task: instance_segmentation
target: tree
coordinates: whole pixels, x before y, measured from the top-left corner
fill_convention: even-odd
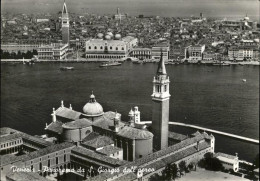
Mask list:
[[[203,168],[208,169],[206,170],[219,171],[224,170],[224,168],[221,162],[218,158],[213,157],[213,153],[207,153],[203,156],[205,157],[199,161],[198,165]]]
[[[176,164],[174,163],[175,164],[170,165],[172,164],[167,164],[165,168],[165,170],[163,170],[162,176],[163,180],[169,180],[173,179],[174,180],[177,178],[178,168]]]
[[[193,163],[190,163],[188,166],[189,170],[192,170],[194,166]]]
[[[149,181],[156,181],[163,180],[162,176],[161,176],[157,173],[155,174],[153,174],[149,179]]]
[[[187,166],[186,167],[186,162],[185,161],[181,161],[178,166],[179,166],[180,173],[182,176],[182,172],[185,171]]]

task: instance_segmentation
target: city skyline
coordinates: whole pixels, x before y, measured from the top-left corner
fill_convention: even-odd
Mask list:
[[[256,20],[259,15],[259,1],[255,0],[231,0],[233,1],[215,0],[210,1],[202,0],[175,0],[171,1],[167,0],[158,1],[154,0],[150,1],[144,0],[139,1],[135,0],[128,1],[126,0],[114,0],[110,1],[102,0],[95,1],[91,0],[85,1],[82,0],[72,1],[67,0],[66,2],[69,7],[68,11],[72,13],[82,13],[109,14],[115,14],[118,6],[122,13],[126,13],[130,15],[136,15],[143,14],[148,16],[155,15],[170,17],[173,16],[177,17],[178,16],[182,17],[185,16],[197,15],[201,12],[208,17],[217,17],[238,18],[247,14],[251,18]],[[1,8],[2,12],[29,13],[56,13],[62,10],[60,7],[64,0],[58,0],[54,2],[50,0],[43,0],[39,1],[25,0],[20,1],[16,0],[6,1],[8,0],[4,0],[0,3],[2,4]]]

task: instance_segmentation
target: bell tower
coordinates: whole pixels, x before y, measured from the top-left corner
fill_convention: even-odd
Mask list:
[[[153,107],[152,114],[152,131],[154,135],[153,141],[154,149],[156,150],[160,150],[168,147],[168,134],[169,112],[169,101],[170,97],[169,90],[169,82],[170,84],[169,78],[167,75],[165,66],[162,54],[162,49],[159,63],[156,75],[153,80],[153,91],[152,98],[153,104],[152,102]]]
[[[69,44],[69,17],[67,8],[65,0],[64,1],[62,12],[62,43],[65,44]]]

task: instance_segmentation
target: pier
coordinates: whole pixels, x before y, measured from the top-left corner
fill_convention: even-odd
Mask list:
[[[175,125],[184,127],[188,127],[199,130],[208,132],[213,133],[219,135],[230,137],[247,142],[253,143],[254,144],[258,144],[259,146],[259,140],[254,139],[241,136],[237,135],[224,132],[215,130],[202,127],[189,124],[182,123],[178,122],[169,122],[170,125]],[[153,122],[151,121],[142,121],[139,123],[144,124],[150,124]]]

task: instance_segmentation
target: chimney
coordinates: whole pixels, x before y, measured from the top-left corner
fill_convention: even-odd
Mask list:
[[[72,106],[71,103],[69,108],[72,110]]]
[[[115,113],[114,124],[114,131],[117,132],[119,131],[119,118],[117,112]]]
[[[63,100],[61,102],[61,107],[63,108],[64,107]]]
[[[56,122],[56,115],[55,108],[53,108],[53,113],[51,114],[52,116],[52,121],[55,122]]]

